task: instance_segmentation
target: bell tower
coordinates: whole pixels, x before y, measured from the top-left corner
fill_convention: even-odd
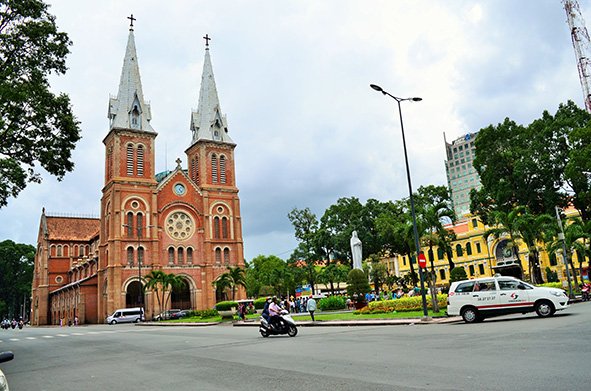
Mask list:
[[[211,61],[209,43],[211,39],[207,34],[204,38],[206,42],[205,55],[197,110],[192,112],[190,126],[192,136],[190,146],[186,149],[189,177],[203,192],[205,244],[204,249],[212,267],[208,279],[213,279],[226,270],[226,266],[244,266],[243,246],[239,197],[236,184],[234,150],[236,145],[229,134],[227,120],[221,109]]]
[[[149,103],[144,100],[135,43],[133,23],[136,19],[132,15],[129,33],[117,95],[110,97],[108,109],[109,131],[103,141],[105,148],[105,182],[102,191],[99,261],[98,298],[99,319],[117,308],[124,308],[130,306],[144,306],[140,280],[142,268],[148,265],[152,255],[157,253],[156,227],[151,223],[156,220],[157,207],[155,171],[155,139],[157,135],[150,123],[151,111]],[[126,302],[126,296],[119,293],[122,286],[128,287],[128,293],[135,289],[138,293],[133,295],[133,303]]]

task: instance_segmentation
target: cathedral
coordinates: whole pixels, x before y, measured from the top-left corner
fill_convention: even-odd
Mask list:
[[[158,300],[154,291],[144,289],[146,274],[158,270],[179,276],[185,283],[173,289],[166,307],[185,309],[207,309],[223,298],[223,292],[216,291],[212,282],[230,266],[244,267],[242,230],[238,189],[236,185],[234,151],[236,145],[229,135],[226,117],[221,110],[209,52],[209,38],[206,34],[206,49],[197,111],[190,113],[191,138],[187,137],[186,168],[178,158],[175,170],[155,173],[155,144],[157,133],[150,123],[152,114],[150,104],[144,99],[135,44],[132,18],[117,96],[109,98],[108,107],[109,126],[103,141],[105,149],[104,177],[99,218],[67,217],[42,213],[39,226],[33,283],[30,320],[33,325],[45,325],[76,320],[80,323],[103,323],[107,315],[120,308],[144,307],[147,320],[166,308]],[[244,289],[238,289],[238,298],[244,298]]]

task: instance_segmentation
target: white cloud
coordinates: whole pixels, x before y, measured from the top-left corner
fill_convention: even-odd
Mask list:
[[[203,59],[203,34],[211,35],[211,53],[222,109],[227,114],[232,137],[236,142],[237,180],[240,191],[246,258],[273,253],[286,258],[295,246],[292,229],[286,215],[294,207],[309,207],[319,216],[340,197],[376,198],[384,201],[408,196],[396,102],[368,88],[372,82],[398,96],[422,96],[423,102],[404,102],[402,108],[414,189],[427,184],[445,184],[443,133],[450,139],[510,117],[525,124],[568,99],[581,103],[581,93],[565,15],[559,1],[501,0],[493,2],[453,1],[346,1],[340,0],[284,2],[272,1],[174,1],[167,4],[154,0],[104,1],[100,3],[61,0],[50,2],[58,24],[74,42],[66,76],[52,79],[54,89],[70,94],[77,117],[82,123],[83,137],[73,155],[76,167],[61,183],[49,177],[40,185],[32,185],[0,211],[0,237],[34,244],[42,206],[52,212],[98,214],[103,177],[104,139],[108,124],[106,116],[108,95],[116,94],[128,31],[126,17],[132,12],[137,19],[135,34],[145,98],[151,101],[154,127],[157,132],[157,170],[172,168],[177,157],[183,158],[191,136],[189,125],[191,109],[196,107]]]

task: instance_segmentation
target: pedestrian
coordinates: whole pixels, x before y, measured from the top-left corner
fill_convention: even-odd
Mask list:
[[[75,316],[74,319],[74,326],[78,326],[79,320],[78,321],[78,316]]]
[[[310,315],[313,322],[315,321],[314,314],[314,313],[316,309],[316,302],[312,295],[310,295],[307,301],[307,303],[306,308]]]

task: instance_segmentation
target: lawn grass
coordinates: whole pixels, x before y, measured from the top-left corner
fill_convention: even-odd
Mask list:
[[[355,314],[352,312],[315,312],[315,320],[320,321],[340,320],[338,321],[357,320],[386,319],[419,319],[423,317],[423,311],[410,311],[408,312],[397,312],[377,314]],[[207,318],[193,317],[164,321],[174,323],[213,323],[239,320],[237,316],[232,319],[224,319],[220,316]],[[311,317],[307,314],[304,315],[294,314],[294,321],[310,321]],[[445,309],[441,309],[439,313],[435,313],[430,310],[428,312],[428,316],[433,317],[446,317]],[[248,320],[259,320],[260,314],[246,315]]]

